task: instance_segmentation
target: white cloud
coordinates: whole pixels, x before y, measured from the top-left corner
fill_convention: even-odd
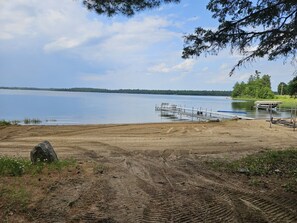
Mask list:
[[[175,65],[169,66],[164,63],[158,64],[150,68],[149,67],[149,72],[154,73],[158,73],[181,72],[188,72],[192,71],[194,64],[195,66],[196,61],[191,59],[187,60],[184,60],[184,61],[180,63]]]
[[[71,39],[66,37],[62,37],[57,40],[53,42],[49,43],[44,46],[44,50],[47,51],[53,51],[57,50],[64,49],[72,48],[77,46],[82,42],[77,39]]]
[[[201,70],[204,72],[208,71],[210,69],[207,67],[205,67]]]
[[[117,23],[110,20],[104,23],[97,19],[101,17],[91,18],[89,12],[76,1],[63,0],[57,1],[18,0],[1,3],[0,16],[0,39],[21,39],[21,42],[25,44],[26,40],[25,35],[28,39],[33,37],[39,40],[43,43],[42,49],[50,54],[61,50],[72,50],[76,48],[72,53],[87,60],[98,62],[104,60],[120,60],[132,57],[139,58],[154,45],[167,41],[174,38],[180,38],[181,34],[169,31],[168,27],[175,25],[167,19],[159,16],[136,16],[127,20],[117,20]]]
[[[230,69],[229,65],[225,63],[224,63],[220,65],[220,69],[223,70]]]
[[[197,16],[193,16],[195,17],[192,17],[188,19],[187,20],[187,21],[192,22],[197,22],[200,18]]]

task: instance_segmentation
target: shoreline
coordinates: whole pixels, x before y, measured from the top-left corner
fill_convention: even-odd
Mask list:
[[[221,122],[173,122],[159,123],[115,124],[63,125],[24,125],[0,127],[0,150],[1,154],[26,156],[35,145],[45,140],[50,141],[61,155],[65,157],[71,156],[78,157],[86,151],[94,151],[97,153],[106,153],[115,148],[119,148],[126,151],[163,151],[167,150],[186,151],[190,153],[198,153],[200,154],[212,152],[219,153],[223,152],[268,149],[276,149],[296,147],[297,136],[293,130],[284,126],[274,125],[270,129],[270,123],[263,120],[230,120]]]

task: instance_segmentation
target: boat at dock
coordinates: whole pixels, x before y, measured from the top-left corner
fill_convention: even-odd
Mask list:
[[[279,101],[256,101],[255,103],[255,107],[258,109],[265,109],[267,110],[276,108],[276,107],[283,102]]]

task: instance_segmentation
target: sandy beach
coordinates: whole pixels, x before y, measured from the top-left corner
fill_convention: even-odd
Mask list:
[[[226,122],[206,123],[171,123],[107,125],[53,126],[14,126],[0,127],[0,155],[28,157],[31,150],[34,146],[44,140],[48,140],[52,144],[60,159],[72,158],[76,159],[78,164],[74,170],[70,169],[64,173],[34,177],[24,176],[21,181],[13,181],[17,185],[27,185],[32,196],[29,207],[25,211],[13,210],[7,214],[2,213],[10,222],[297,222],[296,208],[297,196],[274,188],[274,180],[264,179],[265,186],[257,188],[249,184],[249,177],[238,175],[231,176],[225,173],[213,171],[203,164],[205,160],[213,158],[227,158],[234,159],[248,154],[267,149],[279,149],[296,147],[297,135],[292,129],[275,125],[271,128],[268,122],[261,120],[235,120]],[[12,182],[13,178],[5,177],[0,184],[0,188]],[[5,205],[0,203],[0,209]]]
[[[1,154],[27,156],[33,147],[40,142],[44,140],[50,141],[60,157],[70,157],[83,158],[85,153],[90,151],[102,154],[115,150],[126,151],[162,151],[166,150],[179,151],[190,153],[209,153],[236,152],[253,150],[257,150],[265,148],[278,149],[292,147],[296,146],[297,134],[291,128],[275,125],[270,128],[270,123],[263,120],[239,120],[235,121],[228,121],[216,123],[166,123],[144,124],[100,125],[54,126],[18,126],[0,127],[0,150]]]

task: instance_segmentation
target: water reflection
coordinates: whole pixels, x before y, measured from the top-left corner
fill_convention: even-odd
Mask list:
[[[255,109],[254,106],[254,101],[232,101],[231,105],[233,110],[236,111],[251,111]]]

